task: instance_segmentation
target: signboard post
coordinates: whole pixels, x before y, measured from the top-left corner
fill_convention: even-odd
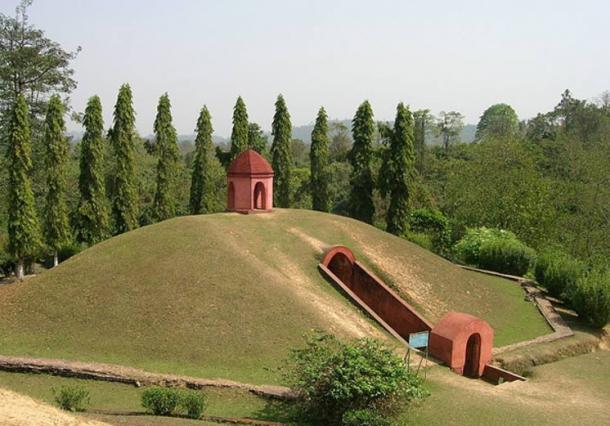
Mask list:
[[[426,364],[424,368],[424,380],[426,377],[426,371],[428,355],[428,349],[429,331],[425,331],[423,332],[413,333],[409,334],[408,342],[409,346],[407,354],[407,369],[411,368],[410,367],[410,352],[411,348],[420,349],[425,349],[425,354]],[[422,358],[420,360],[416,374],[418,374],[422,363]]]

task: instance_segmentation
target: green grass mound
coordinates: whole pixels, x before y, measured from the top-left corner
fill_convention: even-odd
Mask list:
[[[277,383],[279,375],[275,369],[291,348],[302,343],[302,335],[312,328],[320,328],[346,338],[368,336],[388,339],[387,335],[323,279],[316,267],[326,247],[337,244],[349,245],[359,259],[381,276],[433,323],[449,310],[458,310],[479,316],[489,321],[496,331],[496,346],[531,338],[550,331],[533,304],[524,301],[521,289],[512,282],[466,271],[409,242],[352,219],[311,211],[278,209],[274,213],[256,215],[220,214],[177,218],[121,235],[90,248],[53,269],[19,284],[0,286],[0,354],[50,357],[125,364],[154,371],[214,378],[218,377],[258,383]]]

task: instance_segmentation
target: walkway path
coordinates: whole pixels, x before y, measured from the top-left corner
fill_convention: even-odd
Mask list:
[[[4,356],[0,355],[0,370],[16,372],[43,373],[61,376],[124,383],[136,386],[151,385],[171,387],[186,387],[196,389],[207,387],[212,387],[242,389],[261,396],[276,399],[295,399],[295,393],[287,387],[270,385],[255,385],[220,379],[207,379],[185,376],[156,373],[149,372],[136,368],[112,364],[54,359]]]

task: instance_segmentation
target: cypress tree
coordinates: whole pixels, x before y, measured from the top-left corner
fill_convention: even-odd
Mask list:
[[[107,237],[109,228],[108,208],[107,204],[104,177],[104,147],[102,106],[99,96],[94,96],[89,99],[83,119],[85,130],[81,144],[80,170],[79,183],[80,196],[78,212],[77,238],[83,242],[92,245],[103,240]]]
[[[233,118],[233,126],[231,136],[230,162],[234,160],[241,152],[248,150],[248,118],[246,106],[241,96],[239,96],[234,107]]]
[[[329,180],[328,161],[329,163],[328,152],[329,148],[327,115],[325,110],[322,106],[318,113],[313,131],[311,135],[310,163],[311,171],[311,192],[313,209],[319,211],[328,212],[330,205],[330,199],[328,187]]]
[[[138,199],[135,184],[134,156],[135,150],[135,113],[133,109],[131,87],[127,84],[123,84],[120,89],[114,111],[114,125],[110,132],[110,139],[114,152],[116,164],[113,193],[113,212],[115,231],[118,234],[134,229],[138,226]]]
[[[350,179],[351,188],[348,207],[350,216],[357,219],[368,223],[372,223],[375,209],[373,202],[373,189],[374,185],[372,169],[373,143],[375,128],[372,109],[368,101],[364,101],[359,107],[352,122],[353,145],[349,157],[352,168]]]
[[[383,166],[388,178],[387,187],[390,197],[390,202],[387,214],[387,231],[396,235],[402,235],[407,229],[408,214],[409,190],[410,181],[414,173],[415,152],[414,143],[413,118],[410,110],[399,102],[390,141],[389,151]]]
[[[19,94],[12,110],[8,130],[8,142],[7,157],[9,172],[9,192],[8,196],[9,206],[8,230],[9,242],[8,247],[10,254],[16,258],[16,278],[22,281],[24,274],[24,264],[25,258],[35,255],[40,246],[40,228],[35,209],[34,198],[31,184],[30,175],[32,168],[30,130],[27,104],[23,95]]]
[[[213,195],[210,190],[211,186],[210,166],[211,158],[214,152],[212,137],[213,131],[211,120],[211,116],[206,106],[204,106],[201,111],[197,121],[195,148],[190,195],[190,210],[192,214],[200,214],[212,211]]]
[[[58,95],[53,95],[49,100],[44,129],[45,165],[47,177],[47,186],[46,203],[44,213],[44,235],[47,246],[53,251],[53,266],[58,265],[58,250],[70,240],[70,232],[65,195],[66,189],[66,167],[69,147],[65,135],[64,108]]]
[[[176,131],[172,124],[171,107],[170,101],[167,92],[160,97],[154,127],[156,139],[156,146],[159,157],[157,167],[157,185],[153,205],[153,214],[155,219],[159,221],[165,220],[175,216],[175,202],[174,198],[176,181],[176,172],[179,156]]]
[[[291,141],[292,133],[290,118],[283,96],[280,94],[277,99],[275,105],[275,112],[272,125],[272,129],[273,141],[271,149],[272,157],[272,165],[274,172],[274,192],[275,204],[279,207],[286,208],[290,207],[290,186],[292,159]]]

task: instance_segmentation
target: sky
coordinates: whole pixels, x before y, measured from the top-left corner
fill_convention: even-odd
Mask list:
[[[466,122],[475,124],[485,108],[496,103],[510,103],[522,119],[553,108],[567,87],[579,98],[591,100],[610,88],[610,0],[552,1],[419,1],[215,0],[35,0],[29,11],[30,21],[67,50],[83,49],[73,64],[78,87],[71,96],[73,109],[83,112],[88,98],[96,93],[102,99],[106,127],[111,126],[111,115],[119,86],[127,81],[133,89],[137,130],[143,135],[151,134],[159,97],[166,91],[170,96],[175,126],[180,134],[193,133],[199,111],[204,104],[210,109],[216,135],[230,136],[232,111],[237,95],[244,98],[251,121],[259,123],[265,130],[270,130],[276,96],[283,93],[295,127],[313,122],[320,106],[324,106],[332,119],[352,118],[359,104],[367,98],[371,103],[377,120],[392,120],[398,102],[409,104],[412,109],[429,108],[433,113],[454,110],[465,114]],[[17,0],[0,0],[0,12],[13,15]],[[68,122],[68,130],[81,131],[79,124]]]

